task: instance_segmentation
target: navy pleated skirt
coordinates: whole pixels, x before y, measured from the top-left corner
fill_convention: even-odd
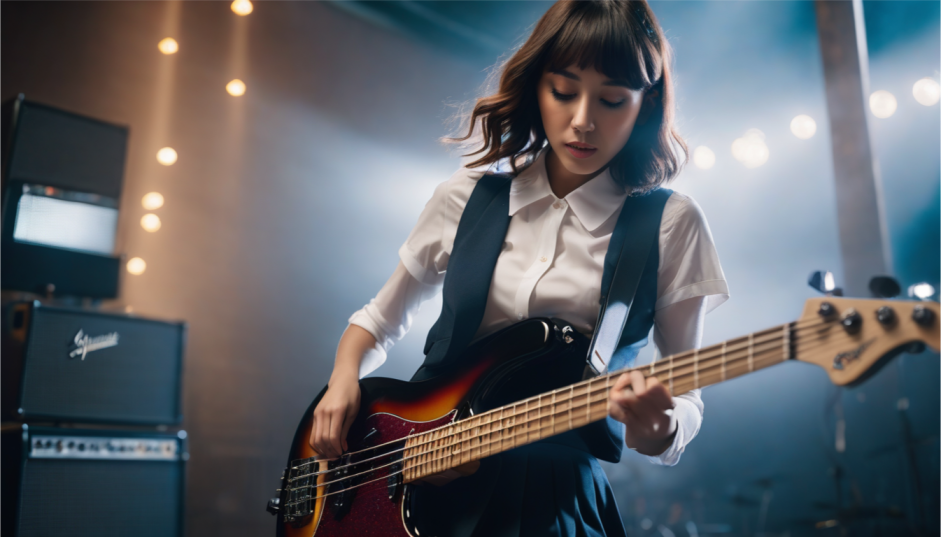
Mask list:
[[[550,439],[514,449],[482,460],[480,468],[472,475],[460,478],[440,487],[426,484],[413,487],[409,500],[421,537],[534,537],[555,536],[622,537],[626,535],[610,485],[597,459],[585,451],[562,444],[552,443]]]

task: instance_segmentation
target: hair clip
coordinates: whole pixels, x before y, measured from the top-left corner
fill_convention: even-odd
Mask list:
[[[642,1],[634,1],[632,10],[635,17],[644,29],[649,38],[659,45],[658,37],[647,15],[646,2]]]

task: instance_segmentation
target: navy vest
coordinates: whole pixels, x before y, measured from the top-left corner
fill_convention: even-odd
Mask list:
[[[448,366],[467,348],[482,321],[494,271],[509,224],[509,193],[512,176],[505,174],[486,174],[479,181],[466,205],[458,226],[443,285],[443,301],[441,314],[429,332],[424,349],[426,358],[412,380],[420,380],[432,377]],[[628,318],[609,368],[613,370],[630,366],[641,348],[645,346],[654,318],[654,309],[657,298],[657,274],[659,263],[659,248],[651,248]],[[672,190],[658,189],[646,195],[627,197],[611,237],[604,264],[599,308],[604,304],[620,251],[629,232],[626,216],[640,203],[659,204],[658,219]],[[591,439],[567,433],[548,439],[581,448],[604,460],[618,461],[623,443],[623,424],[609,418],[578,430],[594,429]]]

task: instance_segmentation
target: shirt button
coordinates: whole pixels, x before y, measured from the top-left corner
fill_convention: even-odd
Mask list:
[[[558,209],[562,207],[562,204],[558,201],[553,204],[553,208]]]
[[[546,262],[547,261],[547,257],[543,256],[538,259],[542,262]]]
[[[517,319],[520,320],[522,320],[524,316],[522,313],[518,313],[517,315]]]

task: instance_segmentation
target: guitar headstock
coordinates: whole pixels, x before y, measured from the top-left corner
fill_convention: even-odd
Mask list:
[[[872,299],[853,299],[829,296],[809,299],[799,320],[793,325],[792,334],[794,357],[799,360],[818,365],[825,369],[836,385],[850,385],[860,382],[875,372],[887,361],[902,351],[921,351],[927,346],[937,353],[941,347],[941,310],[938,303],[930,302]]]

